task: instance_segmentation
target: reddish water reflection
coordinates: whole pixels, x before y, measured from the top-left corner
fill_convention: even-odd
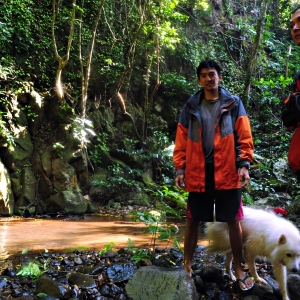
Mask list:
[[[91,219],[85,220],[68,220],[44,219],[0,218],[0,230],[1,250],[9,253],[14,254],[26,248],[33,251],[48,249],[54,250],[86,247],[90,249],[102,250],[106,244],[113,242],[116,244],[114,248],[126,247],[129,237],[136,247],[150,246],[151,237],[149,234],[145,235],[142,233],[148,229],[142,222],[135,222],[131,219],[108,217],[92,217]],[[179,228],[178,238],[182,243],[185,223],[184,221],[174,222]],[[165,241],[158,241],[158,246],[166,247],[167,245]],[[204,245],[207,241],[203,240],[199,242]]]

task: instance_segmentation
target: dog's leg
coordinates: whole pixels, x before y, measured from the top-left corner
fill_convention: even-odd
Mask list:
[[[230,252],[226,254],[225,267],[226,271],[230,277],[230,280],[235,281],[236,281],[236,278],[232,272],[232,264],[233,256],[231,252]]]
[[[256,267],[255,261],[256,255],[254,252],[249,251],[249,247],[248,249],[246,243],[244,249],[245,260],[247,265],[248,265],[250,274],[254,277],[255,282],[260,283],[267,285],[267,283],[264,279],[259,276],[257,272]]]
[[[287,274],[286,267],[281,264],[277,262],[272,261],[274,274],[276,279],[278,282],[280,290],[283,300],[289,300],[290,298],[288,297],[287,290]]]

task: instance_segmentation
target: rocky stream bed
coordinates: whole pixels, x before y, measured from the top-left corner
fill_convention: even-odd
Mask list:
[[[281,299],[278,289],[278,283],[273,279],[272,267],[268,262],[264,261],[257,262],[258,273],[266,279],[269,284],[267,286],[256,284],[252,290],[243,293],[236,283],[230,282],[228,275],[224,271],[224,257],[220,255],[210,255],[206,253],[205,247],[197,247],[194,257],[193,272],[192,278],[185,277],[181,280],[194,282],[196,294],[191,290],[187,289],[185,298],[175,298],[179,288],[169,284],[164,272],[167,268],[172,272],[184,272],[182,268],[183,256],[179,250],[172,248],[156,248],[149,258],[137,259],[137,250],[123,248],[117,251],[109,250],[105,253],[94,250],[76,250],[71,253],[55,252],[16,255],[0,262],[1,275],[0,280],[0,300],[16,299],[42,299],[48,300],[61,299],[118,300],[141,299],[150,300],[154,299],[161,300],[175,299],[179,300],[198,299]],[[41,270],[45,264],[45,271],[37,280],[30,276],[21,276],[16,274],[21,270],[21,266],[27,265],[31,262],[39,263]],[[290,295],[292,300],[300,299],[300,275],[289,275],[288,283]],[[146,295],[145,289],[138,288],[145,285],[155,289],[168,289],[173,296],[168,297],[164,296],[160,297]],[[140,268],[151,268],[152,272],[149,276],[149,282],[145,282],[144,278],[132,277]],[[149,250],[141,248],[138,252],[140,257]],[[132,288],[128,291],[127,286],[130,282]],[[248,267],[244,266],[246,272]]]

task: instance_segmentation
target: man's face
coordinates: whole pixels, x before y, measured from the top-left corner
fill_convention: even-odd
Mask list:
[[[219,82],[220,82],[222,77],[218,75],[218,74],[215,68],[205,68],[201,70],[200,75],[198,79],[198,83],[207,91],[213,91],[216,89],[218,89]]]
[[[290,22],[291,35],[296,45],[300,45],[300,9],[298,9],[292,16]]]

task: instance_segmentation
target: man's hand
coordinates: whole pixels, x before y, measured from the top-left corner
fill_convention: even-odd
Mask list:
[[[241,167],[239,171],[239,175],[240,179],[241,187],[243,187],[247,186],[250,180],[249,172],[247,168],[245,167]]]
[[[177,188],[181,189],[181,190],[185,188],[185,177],[182,173],[182,175],[177,175],[175,179],[175,183]]]

